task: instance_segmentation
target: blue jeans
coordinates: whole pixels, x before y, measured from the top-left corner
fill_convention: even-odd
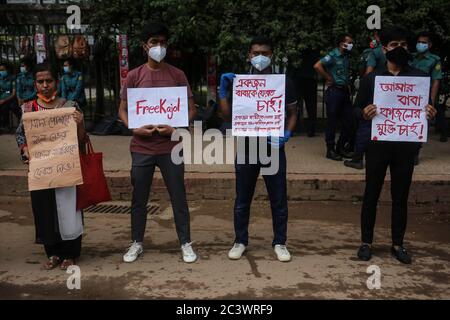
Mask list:
[[[234,213],[235,243],[240,243],[248,246],[248,229],[251,203],[253,198],[256,184],[262,165],[258,160],[258,164],[235,164],[236,176],[236,197],[234,209]],[[286,164],[286,157],[284,147],[279,150],[279,168],[276,174],[272,175],[263,175],[264,180],[270,201],[272,214],[272,218],[274,238],[272,244],[274,246],[278,244],[283,245],[285,244],[287,237],[288,208],[287,201]]]

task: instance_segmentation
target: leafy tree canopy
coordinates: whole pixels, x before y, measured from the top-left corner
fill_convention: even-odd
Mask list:
[[[301,61],[301,51],[307,48],[317,48],[324,52],[332,48],[337,35],[343,32],[348,32],[354,35],[357,51],[362,52],[369,44],[368,37],[371,33],[366,26],[366,21],[369,16],[366,12],[368,6],[375,4],[381,8],[382,28],[392,24],[402,25],[413,32],[429,30],[435,33],[440,40],[437,47],[442,55],[449,51],[450,35],[450,2],[446,0],[353,0],[349,1],[335,0],[263,0],[257,1],[251,0],[133,0],[129,1],[115,0],[97,0],[90,5],[88,22],[97,33],[108,32],[114,27],[130,35],[130,44],[132,49],[140,46],[139,36],[142,26],[152,20],[161,21],[169,27],[171,32],[171,43],[185,53],[196,56],[211,52],[217,56],[220,68],[237,70],[244,67],[249,42],[252,37],[259,34],[264,34],[272,38],[276,47],[276,58],[289,57],[289,61],[295,65]]]

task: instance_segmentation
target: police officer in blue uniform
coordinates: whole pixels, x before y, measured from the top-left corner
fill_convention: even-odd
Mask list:
[[[352,105],[350,95],[349,55],[353,47],[353,40],[351,36],[347,34],[343,34],[337,38],[337,47],[320,60],[314,65],[314,69],[326,80],[327,89],[325,93],[325,100],[327,112],[327,122],[325,135],[327,148],[326,157],[333,160],[341,161],[343,156],[348,157],[344,150],[344,144],[351,141],[353,133],[353,122]],[[341,132],[336,149],[335,133],[338,120],[341,120],[342,126]]]
[[[448,140],[447,135],[447,123],[445,117],[445,106],[440,106],[437,99],[441,80],[443,79],[440,57],[430,52],[433,44],[432,41],[433,35],[428,32],[421,32],[417,38],[416,48],[417,52],[413,54],[412,66],[426,73],[431,79],[431,92],[430,97],[432,101],[432,105],[437,109],[436,125],[441,134],[440,141],[445,142]]]
[[[17,75],[16,88],[18,101],[20,107],[24,103],[32,100],[36,98],[36,91],[34,83],[34,78],[32,72],[31,73],[32,65],[31,60],[27,59],[22,59],[20,66],[20,72],[18,76]]]
[[[74,60],[70,58],[64,61],[63,69],[64,73],[60,80],[59,86],[60,92],[60,96],[68,100],[76,101],[83,110],[86,105],[86,98],[84,88],[84,83],[82,73],[74,69]]]
[[[368,55],[366,63],[366,67],[365,76],[373,71],[380,71],[380,70],[385,68],[386,63],[386,59],[380,39],[379,33],[377,30],[374,34],[374,39],[372,43],[371,44],[371,49]]]
[[[8,131],[12,129],[10,126],[10,120],[9,118],[10,112],[13,112],[20,122],[21,115],[21,111],[17,104],[16,93],[16,81],[14,76],[10,73],[10,69],[8,65],[4,62],[0,64],[0,126]]]
[[[357,117],[358,127],[356,131],[355,144],[355,148],[353,156],[351,160],[345,160],[344,165],[348,167],[360,170],[364,169],[364,154],[366,150],[368,142],[370,141],[370,122],[366,120],[357,113]],[[380,39],[381,31],[377,30],[373,34],[373,39],[370,44],[370,48],[366,49],[363,54],[365,57],[365,69],[364,74],[365,76],[373,72],[378,72],[386,68],[386,57]]]

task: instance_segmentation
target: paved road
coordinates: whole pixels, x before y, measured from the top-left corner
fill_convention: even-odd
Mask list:
[[[186,264],[182,262],[170,210],[164,202],[159,212],[150,218],[145,241],[145,255],[134,264],[123,264],[121,257],[129,241],[129,215],[85,213],[85,232],[82,257],[78,263],[81,269],[81,290],[68,290],[65,283],[69,275],[60,270],[42,271],[41,266],[45,259],[42,247],[33,243],[34,229],[28,198],[0,198],[0,299],[34,299],[38,298],[89,299],[164,299],[168,298],[191,299],[219,298],[230,299],[306,299],[450,299],[450,209],[446,206],[411,207],[406,244],[413,257],[413,264],[405,267],[389,255],[390,240],[390,208],[381,204],[377,225],[375,243],[375,256],[370,263],[358,261],[355,256],[359,241],[359,203],[331,202],[298,202],[290,204],[289,238],[288,244],[294,259],[289,263],[277,262],[270,245],[272,236],[270,214],[267,202],[254,202],[251,222],[249,251],[240,261],[231,261],[225,256],[233,240],[232,221],[232,203],[225,201],[192,202],[192,237],[200,259],[195,264]],[[372,264],[381,267],[381,290],[368,290],[366,283],[368,278],[367,269]]]

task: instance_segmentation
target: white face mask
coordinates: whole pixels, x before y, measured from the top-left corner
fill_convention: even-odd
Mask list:
[[[265,69],[271,64],[271,59],[268,57],[263,55],[259,55],[252,58],[251,61],[252,66],[259,71],[261,71]]]
[[[343,45],[344,49],[345,49],[350,52],[351,51],[353,47],[353,43],[344,43],[344,47]]]
[[[165,58],[166,54],[166,49],[165,47],[157,46],[149,49],[148,54],[152,59],[159,63],[160,62]]]

